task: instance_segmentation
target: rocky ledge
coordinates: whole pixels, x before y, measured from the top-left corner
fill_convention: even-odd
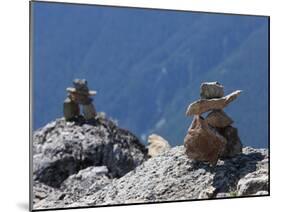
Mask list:
[[[215,198],[268,194],[268,154],[266,150],[262,149],[258,150],[247,147],[243,149],[243,153],[231,159],[223,160],[219,160],[217,166],[211,167],[207,164],[199,162],[195,162],[187,158],[185,151],[183,146],[178,146],[156,157],[150,159],[126,175],[119,179],[115,179],[108,185],[92,195],[83,197],[70,206],[88,206],[129,203],[155,202]]]
[[[69,196],[71,198],[65,202],[69,204],[74,202],[87,192],[88,193],[94,192],[110,182],[115,178],[119,178],[137,167],[147,159],[147,150],[137,137],[128,131],[120,128],[112,121],[106,118],[103,114],[99,114],[95,120],[87,121],[82,118],[73,122],[66,122],[64,118],[58,119],[48,124],[44,127],[34,132],[33,137],[33,180],[34,208],[38,208],[36,204],[43,200],[47,202],[44,208],[49,207],[57,200],[62,200]]]
[[[256,149],[244,146],[242,153],[230,158],[218,160],[217,165],[213,167],[206,163],[193,161],[186,155],[184,146],[179,146],[166,150],[162,153],[152,158],[147,158],[147,150],[132,133],[119,128],[111,121],[103,117],[98,117],[95,123],[83,123],[65,122],[64,119],[59,119],[34,132],[33,150],[34,154],[33,179],[34,209],[62,208],[69,207],[105,205],[184,200],[218,198],[240,196],[268,195],[269,190],[268,171],[268,151],[264,149]]]

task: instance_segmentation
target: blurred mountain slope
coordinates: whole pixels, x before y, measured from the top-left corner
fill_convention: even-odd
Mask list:
[[[89,82],[90,87],[98,91],[95,102],[98,111],[104,111],[110,116],[118,120],[121,127],[128,129],[144,139],[150,133],[155,132],[166,138],[173,145],[182,144],[185,133],[191,120],[184,115],[186,105],[199,98],[199,88],[202,81],[220,81],[225,87],[226,94],[235,89],[241,89],[245,92],[226,110],[233,119],[240,132],[243,143],[256,147],[266,147],[268,134],[267,127],[267,72],[268,29],[267,19],[263,17],[243,16],[153,10],[66,5],[58,4],[34,3],[34,39],[33,43],[34,79],[34,130],[55,118],[62,116],[62,103],[66,95],[65,88],[69,86],[74,78],[86,78]]]

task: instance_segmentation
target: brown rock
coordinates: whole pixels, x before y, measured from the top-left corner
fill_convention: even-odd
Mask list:
[[[196,115],[194,118],[192,123],[184,140],[184,145],[186,149],[186,153],[188,157],[195,160],[208,162],[215,166],[219,157],[225,149],[226,139],[222,136],[214,129],[211,128],[205,120],[201,117]]]
[[[233,123],[233,121],[224,111],[220,110],[215,110],[211,112],[210,112],[205,119],[210,126],[218,128],[223,128],[229,126]]]
[[[227,105],[238,97],[242,91],[241,90],[237,90],[226,96],[221,98],[211,99],[203,99],[196,101],[189,105],[186,111],[186,115],[199,115],[205,112],[212,110],[220,110],[226,107]]]
[[[217,82],[205,82],[201,84],[200,91],[200,95],[202,99],[209,99],[216,98],[220,98],[224,96],[224,87],[220,84]]]
[[[80,114],[80,109],[78,104],[70,99],[71,98],[66,98],[64,102],[63,109],[65,120],[68,121],[74,118]]]
[[[222,158],[227,158],[232,157],[242,152],[242,144],[240,139],[238,135],[238,129],[231,126],[228,126],[228,127],[220,129],[218,129],[218,131],[221,135],[225,137],[227,141],[226,146],[224,150],[221,155]]]

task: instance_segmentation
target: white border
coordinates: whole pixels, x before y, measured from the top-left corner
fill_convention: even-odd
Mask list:
[[[1,164],[0,187],[0,207],[1,211],[27,211],[28,203],[28,148],[29,116],[28,111],[29,103],[28,99],[29,93],[29,71],[28,67],[29,63],[29,14],[28,7],[29,3],[27,0],[1,1],[0,14],[0,27],[1,25],[0,42],[1,98],[1,110],[0,121],[1,137],[0,160]],[[129,6],[200,11],[219,12],[264,15],[271,15],[271,72],[271,197],[224,200],[192,202],[151,205],[130,206],[84,209],[80,209],[77,211],[108,211],[121,210],[125,212],[149,210],[158,211],[212,211],[225,210],[229,212],[236,211],[263,211],[278,209],[281,189],[280,186],[280,159],[279,154],[281,147],[279,138],[280,124],[280,73],[281,69],[280,64],[280,41],[281,37],[280,8],[277,0],[181,0],[102,0],[68,0],[68,2],[86,3]]]

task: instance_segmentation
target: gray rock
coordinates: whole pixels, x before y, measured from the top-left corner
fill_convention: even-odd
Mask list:
[[[107,175],[109,174],[108,169],[104,166],[99,167],[89,167],[85,169],[80,171],[76,174],[72,175],[65,180],[61,185],[59,189],[56,189],[48,186],[41,183],[35,182],[34,191],[34,208],[38,209],[55,208],[62,208],[66,207],[76,201],[82,197],[93,194],[94,193],[108,184],[112,181]]]
[[[261,169],[251,173],[247,174],[244,178],[240,179],[237,185],[238,194],[239,196],[258,195],[256,194],[260,191],[268,191],[269,182],[268,177],[268,170],[266,169]]]
[[[222,161],[220,159],[216,167],[211,167],[204,163],[195,163],[185,155],[185,150],[183,146],[179,146],[150,159],[135,169],[119,179],[114,179],[111,183],[95,193],[89,196],[85,196],[69,206],[88,206],[116,204],[154,202],[181,200],[188,200],[202,198],[212,198],[219,197],[224,193],[225,197],[229,197],[234,193],[239,195],[237,189],[237,182],[244,179],[247,174],[249,178],[250,174],[255,172],[258,177],[262,173],[258,168],[258,164],[262,161],[267,158],[263,150],[250,149],[253,151],[246,154],[241,154],[229,159]],[[262,187],[261,190],[268,190]]]
[[[53,188],[44,184],[35,181],[33,185],[33,204],[39,204],[37,203],[51,196],[55,196],[57,198],[62,194],[60,190],[58,189]]]
[[[101,166],[99,167],[89,167],[85,169],[81,170],[76,174],[72,175],[69,177],[61,184],[60,189],[67,193],[74,195],[81,197],[84,195],[88,195],[93,193],[97,191],[103,187],[111,182],[110,174],[106,166]]]
[[[89,90],[87,80],[83,79],[75,79],[73,82],[74,88],[67,88],[67,91],[71,93],[74,93],[89,96],[87,95],[91,96],[96,95],[97,92],[95,91],[91,91]]]
[[[264,149],[255,149],[248,147],[243,148],[242,153],[226,159],[218,161],[216,166],[210,167],[208,163],[194,161],[185,154],[185,148],[180,146],[167,150],[152,158],[147,160],[147,151],[134,135],[127,131],[119,128],[104,116],[98,115],[97,120],[90,125],[84,123],[67,122],[62,118],[50,123],[35,132],[33,136],[34,172],[34,185],[33,189],[34,201],[34,209],[48,209],[117,204],[124,204],[167,201],[202,199],[250,195],[268,195],[268,151]]]
[[[267,191],[258,191],[255,195],[255,196],[268,195],[270,193]]]
[[[78,90],[84,91],[85,89],[86,93],[89,89],[88,88],[88,84],[86,79],[74,79],[73,82],[74,87]]]
[[[201,84],[200,89],[200,95],[202,99],[206,99],[219,98],[224,96],[224,87],[220,84],[217,82],[205,82]]]
[[[56,121],[34,132],[33,139],[33,178],[37,181],[56,188],[59,188],[62,182],[71,175],[78,173],[78,171],[86,168],[90,166],[106,166],[110,170],[109,174],[113,177],[121,177],[142,163],[147,158],[147,150],[133,134],[126,130],[117,127],[112,121],[105,119],[97,119],[94,125],[83,124],[82,126],[77,125],[73,122],[67,122],[63,119],[57,119]]]

